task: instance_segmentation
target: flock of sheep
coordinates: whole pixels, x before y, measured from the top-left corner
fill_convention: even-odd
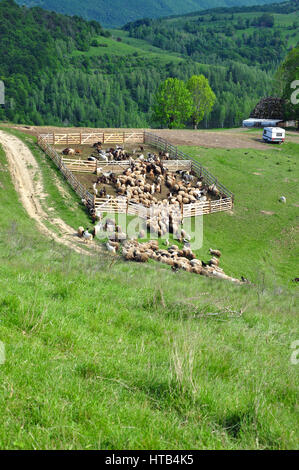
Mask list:
[[[219,260],[221,256],[221,252],[218,250],[209,249],[212,256],[208,263],[202,261],[197,259],[191,248],[186,245],[181,249],[175,243],[166,249],[160,249],[157,240],[152,240],[146,243],[140,243],[135,240],[131,240],[124,243],[122,249],[122,253],[125,259],[129,261],[146,262],[150,259],[169,265],[175,271],[181,269],[191,273],[212,277],[229,280],[240,285],[242,282],[225,274],[222,268],[219,267]]]
[[[91,233],[86,229],[79,227],[78,234],[87,243],[91,242],[99,233],[105,231],[107,240],[106,247],[109,252],[115,254],[120,251],[126,261],[146,262],[151,259],[169,265],[175,271],[181,269],[192,273],[229,280],[239,284],[243,282],[229,276],[219,267],[220,251],[210,249],[211,259],[206,263],[198,259],[190,247],[190,238],[185,231],[181,229],[182,218],[181,205],[199,201],[204,202],[209,198],[222,196],[216,185],[205,185],[202,178],[198,179],[191,171],[181,171],[171,172],[163,164],[163,159],[168,159],[169,155],[161,153],[157,155],[148,152],[146,159],[142,153],[134,160],[123,148],[119,147],[106,151],[102,151],[102,144],[98,142],[92,146],[98,153],[97,157],[89,157],[107,161],[114,160],[118,161],[124,159],[129,161],[129,168],[125,169],[122,174],[117,174],[111,171],[105,172],[101,168],[97,168],[97,179],[93,186],[94,195],[104,198],[111,198],[107,193],[105,185],[109,185],[114,189],[117,196],[125,196],[133,203],[140,204],[150,209],[148,218],[145,223],[144,229],[139,232],[138,239],[145,239],[147,230],[159,237],[163,237],[167,233],[173,233],[183,245],[181,249],[177,244],[170,245],[168,240],[164,241],[165,248],[161,249],[157,240],[151,240],[142,244],[136,239],[128,240],[121,227],[111,219],[107,219],[104,226],[101,221],[101,217]],[[167,196],[162,198],[162,189],[167,189]],[[143,147],[139,147],[142,152]]]
[[[166,197],[162,200],[163,204],[180,206],[184,204],[194,203],[198,201],[203,202],[207,201],[208,195],[218,197],[220,192],[216,185],[205,186],[202,180],[198,180],[198,178],[189,171],[179,170],[175,173],[168,170],[163,164],[163,160],[158,156],[150,153],[146,160],[140,160],[140,156],[137,160],[129,159],[130,165],[120,176],[111,171],[104,173],[102,168],[98,168],[97,173],[98,179],[93,185],[94,195],[99,196],[102,188],[97,188],[99,184],[107,184],[112,186],[118,196],[125,196],[132,202],[142,204],[147,207],[157,204],[164,186],[169,189]]]
[[[111,219],[107,219],[104,225],[98,223],[90,234],[87,228],[79,227],[78,232],[78,236],[88,243],[96,236],[98,231],[106,231],[108,240],[106,246],[108,252],[115,254],[120,251],[125,260],[145,263],[151,259],[171,266],[172,270],[177,271],[181,269],[188,272],[216,278],[225,279],[238,284],[245,282],[246,280],[241,281],[225,274],[222,268],[219,267],[219,261],[222,253],[218,250],[210,249],[211,259],[206,263],[196,258],[195,254],[190,247],[189,237],[184,230],[181,230],[181,236],[180,240],[183,244],[182,248],[175,244],[171,245],[167,239],[164,243],[167,247],[164,249],[160,248],[157,240],[153,240],[143,243],[138,242],[137,239],[128,240],[127,236],[117,224]],[[144,238],[145,232],[139,234],[139,238]]]

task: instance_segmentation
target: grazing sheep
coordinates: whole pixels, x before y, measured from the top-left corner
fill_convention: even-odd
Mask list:
[[[87,229],[83,232],[83,238],[85,243],[88,244],[93,241],[93,237],[91,233],[89,233],[89,228],[85,228]]]
[[[80,226],[78,229],[77,233],[80,238],[84,237],[83,236],[84,231],[84,227]]]
[[[212,266],[219,266],[219,258],[217,257],[211,257],[213,258],[209,261],[209,265]]]
[[[111,253],[116,254],[116,246],[112,245],[111,242],[108,241],[106,244],[107,250]]]
[[[219,258],[221,257],[221,252],[219,250],[215,250],[210,248],[209,251],[212,256],[215,256]]]
[[[71,148],[67,148],[63,150],[62,153],[64,155],[73,155],[75,154],[75,150]]]

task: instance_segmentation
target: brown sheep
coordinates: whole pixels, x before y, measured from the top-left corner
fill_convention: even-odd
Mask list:
[[[78,229],[77,233],[80,238],[81,238],[83,237],[84,229],[85,231],[84,227],[80,226]]]
[[[71,148],[67,148],[63,150],[62,153],[64,155],[73,155],[75,154],[75,150]]]
[[[221,257],[221,252],[219,250],[215,250],[210,248],[209,250],[210,254],[219,258]]]

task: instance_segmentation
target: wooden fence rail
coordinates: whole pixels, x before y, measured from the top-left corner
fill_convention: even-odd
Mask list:
[[[75,191],[81,198],[85,200],[87,207],[90,209],[94,208],[94,196],[86,190],[86,189],[77,179],[70,170],[66,166],[63,161],[62,157],[58,154],[54,148],[50,146],[44,138],[38,135],[38,144],[43,151],[50,157],[59,169],[69,183]]]
[[[203,177],[205,181],[209,184],[216,184],[226,198],[232,198],[232,205],[234,201],[234,196],[232,192],[228,190],[225,186],[220,183],[216,177],[215,177],[199,163],[191,157],[178,149],[178,147],[174,146],[164,139],[153,134],[145,131],[144,136],[144,141],[164,151],[169,153],[170,157],[173,159],[187,160],[192,162],[192,169],[199,177]]]
[[[39,134],[48,144],[53,145],[74,145],[93,144],[99,141],[106,144],[110,143],[111,144],[136,143],[144,143],[144,131],[138,132],[111,132],[73,133],[57,133]]]
[[[125,213],[138,216],[145,219],[150,216],[150,210],[144,206],[129,201],[126,197],[110,198],[98,198],[89,193],[83,185],[78,181],[73,172],[77,171],[84,172],[96,172],[98,166],[108,169],[117,167],[121,170],[129,167],[129,161],[115,162],[93,162],[71,159],[60,156],[49,142],[50,138],[45,138],[44,135],[38,135],[38,144],[54,162],[67,180],[79,196],[86,201],[87,207],[91,210],[95,210],[102,213]],[[211,200],[204,202],[198,202],[191,204],[182,204],[181,209],[182,217],[192,217],[216,212],[232,210],[235,196],[211,174],[196,161],[165,140],[146,131],[143,136],[145,142],[164,150],[168,152],[173,160],[167,160],[163,163],[172,171],[183,169],[189,171],[192,169],[198,176],[203,178],[208,184],[216,184],[221,192],[221,198],[217,200]],[[45,136],[53,136],[53,134],[49,134]],[[55,141],[55,137],[51,140]]]
[[[61,157],[63,161],[67,168],[74,172],[85,172],[92,173],[96,172],[99,167],[106,171],[111,170],[114,172],[119,171],[123,171],[131,166],[129,160],[117,161],[110,161],[106,162],[98,161],[90,161],[86,160]],[[163,165],[170,171],[175,171],[180,170],[191,171],[192,167],[192,163],[190,160],[186,161],[178,160],[164,160]]]

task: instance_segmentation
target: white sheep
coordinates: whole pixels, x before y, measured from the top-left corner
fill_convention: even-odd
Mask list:
[[[83,233],[83,237],[86,244],[87,242],[87,244],[91,242],[93,238],[92,234],[91,234],[87,231],[89,230],[87,227],[86,229]]]
[[[116,247],[111,245],[108,241],[106,244],[106,246],[107,248],[110,253],[114,253],[115,255],[116,251]]]

